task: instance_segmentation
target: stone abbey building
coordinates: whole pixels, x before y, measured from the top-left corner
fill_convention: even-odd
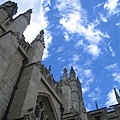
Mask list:
[[[55,81],[53,77],[50,73],[50,68],[48,69],[41,63],[43,52],[45,47],[44,40],[44,32],[42,29],[36,37],[31,44],[25,41],[25,38],[23,34],[26,28],[30,23],[30,17],[32,12],[31,8],[24,13],[19,15],[13,19],[13,17],[17,12],[17,3],[9,1],[0,6],[0,120],[120,120],[120,97],[114,88],[116,96],[116,98],[119,104],[111,106],[108,108],[100,108],[102,109],[97,108],[94,111],[86,112],[84,105],[84,102],[82,96],[81,84],[72,66],[68,77],[67,73],[67,69],[64,67],[62,79],[58,82]]]

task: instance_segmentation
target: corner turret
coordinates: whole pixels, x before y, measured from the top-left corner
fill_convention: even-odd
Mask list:
[[[80,108],[79,105],[80,107],[79,102],[79,97],[78,93],[79,95],[78,91],[78,87],[77,89],[78,84],[77,83],[76,74],[72,66],[71,65],[70,76],[69,80],[70,82],[71,93],[72,107],[72,111],[74,111],[79,112]]]
[[[71,103],[71,92],[68,79],[67,70],[65,67],[63,71],[63,76],[61,81],[59,82],[61,82],[61,86],[62,92],[61,97],[63,104],[63,105],[65,109],[64,113],[66,113],[70,112],[71,106],[72,108]]]

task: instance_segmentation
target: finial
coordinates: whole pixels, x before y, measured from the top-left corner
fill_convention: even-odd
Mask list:
[[[74,72],[73,66],[71,66],[71,71]]]
[[[49,69],[48,69],[50,73],[51,71],[51,65],[49,65]]]
[[[53,74],[51,74],[52,79],[53,78]]]
[[[75,72],[73,68],[73,66],[71,66],[70,74],[73,73],[75,74]]]
[[[97,111],[98,109],[98,105],[96,101],[95,104]]]
[[[68,69],[64,68],[63,73],[63,79],[65,82],[68,78],[67,74],[67,70]]]

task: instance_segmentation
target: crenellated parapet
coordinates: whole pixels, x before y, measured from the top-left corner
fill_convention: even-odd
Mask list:
[[[49,73],[51,72],[42,64],[40,64],[40,71],[43,76],[47,82],[56,93],[59,97],[62,91],[58,82],[56,82],[53,76],[54,75]]]

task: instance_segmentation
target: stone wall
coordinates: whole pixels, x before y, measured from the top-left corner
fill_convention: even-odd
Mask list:
[[[5,35],[0,38],[0,67],[1,65],[0,70],[0,120],[3,115],[6,109],[10,98],[15,84],[19,74],[20,68],[21,70],[22,62],[23,58],[22,57],[18,51],[17,50],[18,44],[16,44],[16,41],[15,36],[11,35],[11,33],[9,33]]]

